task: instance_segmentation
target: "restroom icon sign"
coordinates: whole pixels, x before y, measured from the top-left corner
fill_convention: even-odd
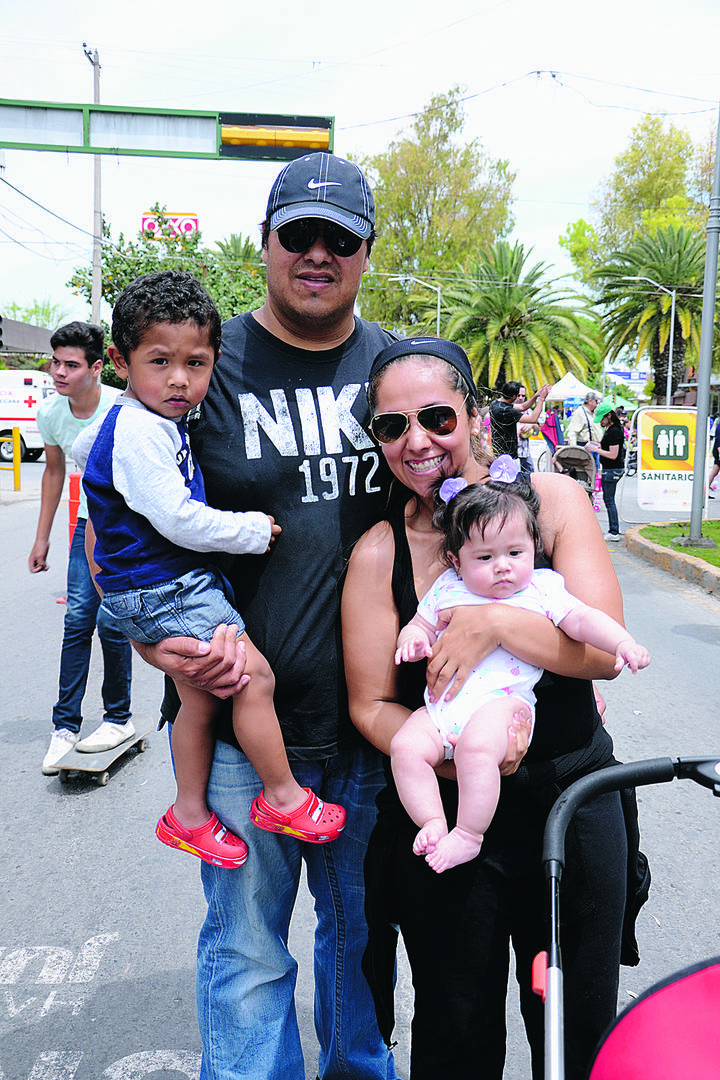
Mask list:
[[[655,424],[653,431],[653,456],[658,461],[688,461],[692,448],[689,426],[681,424]]]

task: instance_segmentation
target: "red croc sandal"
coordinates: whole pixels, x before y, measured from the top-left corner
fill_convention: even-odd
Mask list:
[[[185,828],[175,817],[170,807],[157,823],[156,836],[166,845],[194,854],[206,862],[226,868],[236,868],[242,866],[247,859],[248,849],[244,841],[227,830],[214,813],[204,825],[193,829]]]
[[[290,814],[284,814],[269,804],[262,793],[251,804],[250,817],[255,825],[265,830],[290,835],[309,842],[324,843],[336,839],[344,829],[346,820],[345,810],[339,805],[322,802],[309,788],[303,788],[308,794],[307,799]]]

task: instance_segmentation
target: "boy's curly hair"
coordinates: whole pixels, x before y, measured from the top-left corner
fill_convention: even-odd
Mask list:
[[[174,270],[168,270],[139,276],[125,288],[117,299],[112,316],[112,338],[115,346],[127,361],[131,352],[138,348],[145,334],[151,326],[161,323],[175,324],[192,321],[199,327],[208,327],[209,341],[217,360],[220,351],[221,335],[221,319],[214,302],[205,288],[190,273]]]

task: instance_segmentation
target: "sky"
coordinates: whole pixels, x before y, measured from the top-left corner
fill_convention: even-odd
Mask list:
[[[173,5],[127,0],[121,5],[37,0],[6,6],[0,26],[0,92],[5,99],[82,103],[93,101],[93,70],[82,44],[98,51],[101,66],[100,101],[109,105],[335,116],[335,153],[364,156],[380,152],[409,126],[433,95],[462,85],[466,109],[465,139],[478,138],[492,157],[506,159],[516,173],[513,240],[518,239],[559,274],[573,270],[557,241],[571,221],[592,217],[592,202],[644,113],[662,114],[701,143],[715,137],[720,99],[720,3],[716,0],[608,0],[603,4],[581,0],[369,0],[353,6],[342,0],[325,7],[278,0],[269,8],[236,0],[176,1]],[[7,304],[51,300],[70,318],[90,318],[89,306],[66,286],[74,267],[92,262],[93,168],[91,156],[6,150],[0,178],[0,315]],[[239,161],[197,161],[107,156],[102,163],[102,210],[114,234],[136,235],[144,212],[157,201],[173,213],[196,213],[208,247],[233,232],[257,237],[269,189],[282,164]]]

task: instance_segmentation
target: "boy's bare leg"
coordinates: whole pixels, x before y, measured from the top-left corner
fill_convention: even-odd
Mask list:
[[[454,754],[459,791],[458,819],[455,828],[440,839],[435,850],[426,856],[428,864],[438,873],[475,858],[480,850],[484,836],[496,809],[500,791],[500,777],[499,766],[504,759],[508,744],[508,730],[518,709],[526,706],[515,697],[502,697],[485,702],[473,715],[458,738]]]
[[[420,828],[413,845],[414,854],[426,855],[435,850],[440,839],[447,834],[447,825],[434,769],[444,760],[444,748],[437,727],[425,708],[421,708],[410,715],[392,739],[390,748],[392,769],[399,796],[406,810],[412,819]]]
[[[176,688],[181,701],[181,707],[173,724],[172,749],[177,787],[177,795],[173,808],[174,817],[186,828],[193,829],[206,824],[211,815],[206,802],[206,792],[215,745],[213,721],[220,704],[219,700],[211,694],[178,681]]]
[[[233,725],[236,738],[263,783],[265,800],[282,813],[291,813],[307,799],[307,793],[296,781],[289,766],[280,728],[273,704],[274,677],[267,661],[244,632],[239,638],[245,643],[247,658],[245,672],[250,675],[250,681],[243,691],[233,698]]]

